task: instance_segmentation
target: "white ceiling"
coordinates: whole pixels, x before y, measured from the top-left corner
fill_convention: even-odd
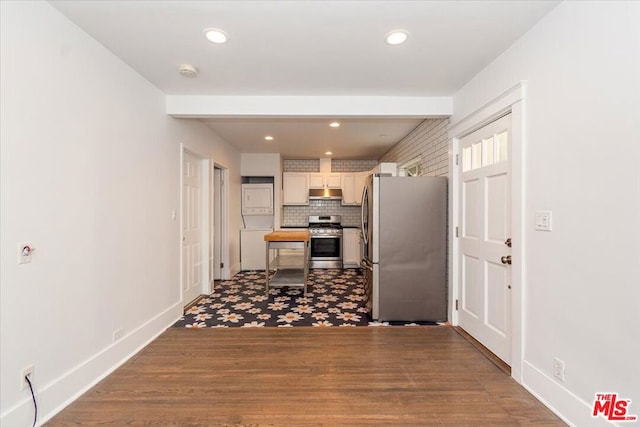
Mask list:
[[[423,119],[401,119],[393,118],[361,119],[345,118],[338,120],[342,125],[338,128],[328,127],[331,120],[324,118],[305,118],[233,119],[219,118],[217,119],[202,119],[205,123],[213,128],[224,139],[235,142],[235,146],[242,152],[286,152],[286,158],[294,158],[298,159],[328,157],[344,159],[378,159],[395,143],[404,137],[420,123]],[[266,134],[275,136],[271,143],[263,140]],[[336,155],[326,155],[326,151],[330,151]]]
[[[250,96],[365,96],[432,97],[451,96],[477,73],[506,49],[556,5],[556,1],[215,1],[50,1],[54,6],[167,95]],[[376,158],[421,122],[419,118],[343,118],[339,129],[325,128],[328,118],[210,118],[204,122],[243,152],[279,151],[287,158],[324,156],[324,150],[333,149],[335,158]],[[226,45],[214,45],[203,37],[203,28],[222,28],[230,37]],[[390,47],[383,40],[385,34],[398,27],[409,31],[408,43]],[[178,75],[177,67],[185,62],[194,65],[200,71],[196,79]],[[263,137],[266,133],[274,135],[276,141],[266,146]]]

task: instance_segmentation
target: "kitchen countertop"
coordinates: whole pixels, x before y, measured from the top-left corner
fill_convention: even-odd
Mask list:
[[[265,241],[297,242],[307,242],[310,238],[310,233],[308,230],[302,231],[293,231],[279,230],[265,235],[264,238]]]
[[[297,229],[304,228],[304,229],[308,228],[308,225],[284,225],[280,228],[283,229],[295,228]],[[361,226],[359,225],[342,225],[343,228],[361,228]]]

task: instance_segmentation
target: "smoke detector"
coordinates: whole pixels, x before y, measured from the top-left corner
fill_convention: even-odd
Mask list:
[[[179,73],[184,76],[187,77],[196,77],[198,73],[198,72],[197,68],[192,65],[188,64],[181,64],[178,69]]]

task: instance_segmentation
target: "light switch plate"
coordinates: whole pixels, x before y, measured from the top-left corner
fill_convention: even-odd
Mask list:
[[[539,210],[535,212],[535,229],[542,231],[552,231],[552,211],[547,211]]]

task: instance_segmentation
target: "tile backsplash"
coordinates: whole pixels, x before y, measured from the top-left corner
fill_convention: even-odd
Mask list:
[[[359,206],[342,206],[340,200],[309,200],[309,206],[284,206],[283,211],[283,226],[297,226],[306,227],[308,224],[308,216],[313,215],[342,215],[342,226],[360,226],[360,214],[361,210]]]
[[[332,172],[337,172],[341,173],[346,172],[355,172],[368,171],[374,168],[378,164],[378,160],[332,160],[331,168]]]
[[[299,160],[295,159],[284,159],[283,162],[283,172],[319,172],[320,168],[320,163],[319,159],[314,159],[310,160],[304,159]]]
[[[378,160],[342,160],[332,159],[331,164],[331,171],[339,173],[346,172],[358,172],[371,170],[378,164]],[[320,159],[285,159],[283,162],[283,168],[284,172],[320,172]]]

